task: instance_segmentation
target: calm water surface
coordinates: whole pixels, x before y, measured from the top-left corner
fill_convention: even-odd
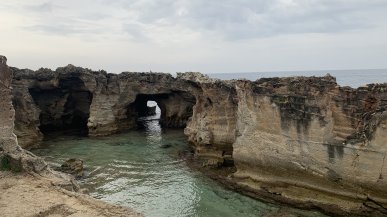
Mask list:
[[[100,138],[58,137],[45,142],[45,148],[34,150],[36,154],[42,156],[51,164],[58,166],[69,158],[79,158],[84,160],[88,177],[81,182],[83,188],[87,188],[92,196],[113,203],[133,208],[150,217],[192,216],[225,217],[263,216],[271,212],[275,212],[283,207],[276,205],[266,204],[223,188],[215,182],[188,167],[184,161],[178,158],[178,153],[187,148],[186,138],[181,130],[162,130],[155,116],[143,121],[146,130],[132,132]],[[318,213],[291,209],[286,212],[291,212],[299,216],[323,216]],[[170,148],[162,148],[163,145],[170,145]]]
[[[342,86],[350,86],[355,88],[361,86],[365,84],[376,83],[383,83],[387,82],[387,69],[365,69],[361,70],[330,70],[308,71],[296,71],[262,72],[257,72],[235,73],[219,73],[207,74],[211,77],[227,80],[233,79],[244,78],[250,80],[256,80],[260,78],[277,77],[303,76],[323,76],[328,73],[335,77],[336,77],[337,83]]]

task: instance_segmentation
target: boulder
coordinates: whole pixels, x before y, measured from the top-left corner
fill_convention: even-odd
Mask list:
[[[80,178],[84,177],[85,174],[83,164],[83,160],[75,158],[71,158],[63,163],[60,168],[61,171],[67,173],[74,175],[76,178]]]

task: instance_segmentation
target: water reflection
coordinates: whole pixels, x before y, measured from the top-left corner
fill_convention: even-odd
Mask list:
[[[80,158],[84,160],[86,169],[89,173],[88,177],[83,180],[82,187],[88,189],[92,196],[113,203],[134,208],[149,217],[191,216],[206,217],[262,216],[269,212],[277,211],[280,207],[260,202],[231,191],[222,188],[218,184],[196,172],[189,169],[183,160],[177,158],[179,152],[187,148],[186,138],[181,130],[162,130],[158,121],[160,110],[156,117],[146,117],[143,122],[146,129],[129,133],[100,138],[81,138],[59,137],[54,140],[46,141],[46,148],[35,150],[36,154],[43,156],[52,164],[58,165],[68,158]],[[320,214],[312,212],[296,211],[297,216],[320,216]],[[169,148],[161,148],[167,144]]]
[[[162,129],[159,123],[159,120],[161,115],[161,111],[156,102],[154,101],[148,101],[146,106],[151,107],[156,106],[156,114],[150,116],[140,117],[138,121],[142,123],[139,123],[143,126],[146,133],[146,137],[148,142],[155,145],[159,144],[162,139]]]

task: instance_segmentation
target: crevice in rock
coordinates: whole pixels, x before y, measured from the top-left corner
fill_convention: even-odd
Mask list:
[[[384,179],[383,174],[382,176],[383,172],[384,166],[387,153],[385,153],[383,159],[382,165],[380,171],[379,180],[380,180]]]
[[[369,209],[374,210],[380,212],[380,214],[387,215],[387,208],[383,206],[383,205],[369,197],[367,197],[367,201],[366,201],[362,204],[366,207],[371,208]]]

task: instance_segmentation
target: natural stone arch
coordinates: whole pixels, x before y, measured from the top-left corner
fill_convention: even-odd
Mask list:
[[[160,123],[163,127],[170,128],[185,128],[189,119],[192,115],[193,109],[192,109],[195,103],[195,97],[187,92],[176,91],[176,92],[165,93],[147,94],[137,94],[136,98],[133,102],[128,105],[127,110],[127,116],[132,117],[136,119],[142,116],[147,116],[148,111],[147,101],[155,101],[159,107],[161,111],[160,119]]]

